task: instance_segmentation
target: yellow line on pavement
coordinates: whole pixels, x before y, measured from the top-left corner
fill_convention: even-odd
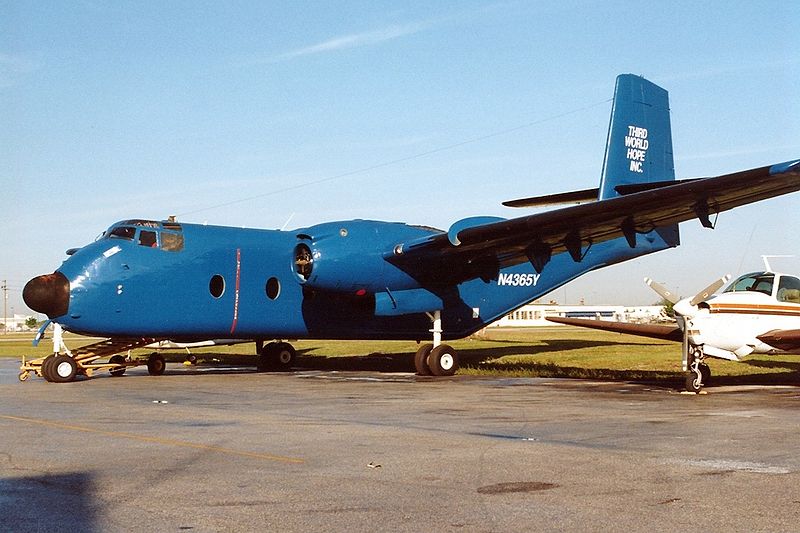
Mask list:
[[[262,453],[243,451],[217,446],[165,438],[139,435],[129,433],[101,430],[46,420],[6,415],[0,415],[0,419],[36,424],[55,428],[102,435],[110,437],[121,438],[164,445],[191,448],[238,456],[286,463],[301,464],[305,462],[303,459]]]

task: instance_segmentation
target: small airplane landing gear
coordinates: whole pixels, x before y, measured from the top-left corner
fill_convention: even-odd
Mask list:
[[[428,315],[431,319],[433,324],[431,331],[433,335],[433,344],[424,344],[420,346],[415,355],[415,368],[418,375],[451,376],[455,374],[459,367],[459,362],[457,353],[453,348],[448,345],[441,343],[441,337],[442,331],[440,310]]]
[[[711,377],[711,370],[707,363],[704,362],[704,355],[702,346],[690,344],[688,348],[689,352],[689,371],[686,377],[685,385],[688,392],[699,393],[702,389],[704,385],[707,385]]]

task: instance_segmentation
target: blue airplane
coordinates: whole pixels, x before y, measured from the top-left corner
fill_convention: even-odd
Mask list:
[[[442,340],[464,338],[521,306],[590,271],[679,245],[678,223],[697,218],[704,227],[713,228],[711,216],[744,204],[800,190],[800,160],[715,177],[675,181],[667,90],[630,73],[618,76],[599,188],[505,202],[512,207],[577,204],[517,218],[475,217],[457,221],[446,231],[418,225],[366,220],[333,221],[291,231],[248,229],[191,224],[180,221],[126,220],[112,225],[96,242],[68,252],[69,258],[53,273],[31,279],[22,292],[26,304],[70,332],[107,337],[109,346],[135,346],[166,339],[182,342],[221,338],[256,341],[259,369],[291,367],[296,351],[282,339],[396,339],[422,342],[414,358],[419,375],[452,376],[459,367],[458,354]],[[56,353],[44,360],[40,374],[50,381],[70,381],[87,370],[78,358]],[[151,373],[163,373],[163,360],[155,361]]]

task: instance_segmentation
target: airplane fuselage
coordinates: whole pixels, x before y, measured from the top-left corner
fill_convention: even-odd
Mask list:
[[[587,271],[670,246],[655,232],[645,235],[634,249],[622,238],[594,245],[579,263],[564,253],[554,254],[545,272],[538,273],[529,262],[508,267],[475,265],[475,272],[445,267],[414,278],[390,260],[404,245],[442,233],[431,228],[394,223],[359,220],[332,222],[293,231],[276,231],[137,220],[114,224],[102,238],[74,252],[57,271],[68,281],[69,299],[66,313],[56,319],[67,330],[94,335],[152,337],[179,340],[218,338],[268,339],[274,338],[425,339],[430,336],[431,321],[427,313],[441,310],[443,338],[460,338],[477,331],[508,312],[560,286]]]
[[[771,354],[784,351],[757,338],[774,330],[800,330],[800,302],[777,301],[775,297],[756,291],[751,292],[731,292],[723,293],[708,300],[691,320],[689,339],[694,344],[703,346],[706,355],[735,361],[751,354]]]

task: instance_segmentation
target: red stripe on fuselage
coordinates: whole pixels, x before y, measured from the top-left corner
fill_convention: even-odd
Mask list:
[[[232,326],[231,325],[230,333],[233,334],[236,328],[238,320],[239,299],[240,293],[240,280],[241,258],[241,249],[237,249],[236,254],[236,264],[235,285],[234,306]]]

